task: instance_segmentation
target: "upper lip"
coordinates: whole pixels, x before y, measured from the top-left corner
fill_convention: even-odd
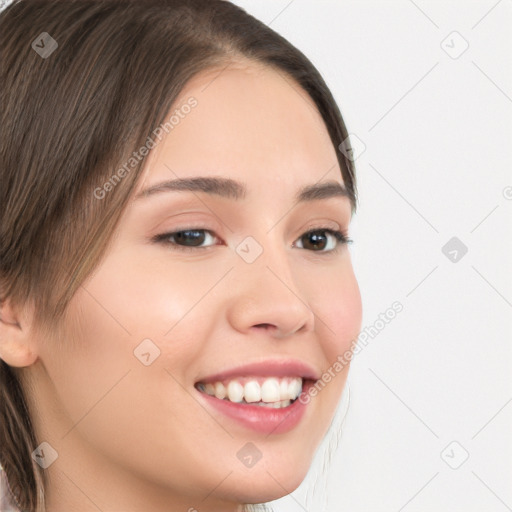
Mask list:
[[[318,372],[309,364],[299,360],[291,359],[272,359],[270,360],[264,360],[231,368],[224,371],[206,376],[197,381],[203,383],[222,381],[226,379],[247,376],[257,376],[280,377],[291,376],[300,377],[304,379],[319,380]]]

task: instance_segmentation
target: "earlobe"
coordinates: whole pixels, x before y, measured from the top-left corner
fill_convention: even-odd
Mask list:
[[[30,332],[30,325],[22,321],[7,301],[5,301],[0,304],[0,358],[10,366],[19,367],[24,367],[29,366],[37,360],[37,354],[32,350]]]

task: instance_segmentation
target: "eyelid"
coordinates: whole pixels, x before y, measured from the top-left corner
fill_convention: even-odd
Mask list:
[[[343,231],[343,230],[339,223],[335,221],[331,220],[323,219],[318,219],[320,220],[311,221],[305,224],[299,231],[303,234],[314,230],[331,229],[337,231]]]
[[[293,248],[300,238],[312,232],[330,232],[329,234],[337,240],[335,248],[327,251],[322,250],[314,251],[303,249],[308,252],[322,254],[326,255],[336,253],[345,245],[353,243],[353,240],[348,237],[348,230],[341,228],[337,222],[331,221],[317,221],[312,223],[309,227],[301,228],[299,236],[293,241]],[[178,233],[186,231],[203,231],[210,234],[213,238],[220,239],[215,230],[209,228],[203,223],[198,223],[198,225],[193,225],[196,223],[191,222],[184,226],[180,227],[173,227],[172,230],[151,237],[152,242],[171,246],[171,250],[190,252],[197,252],[197,250],[206,250],[220,244],[214,244],[206,246],[190,246],[182,245],[168,241],[169,238]]]
[[[214,244],[205,247],[183,246],[168,241],[169,238],[177,233],[187,231],[203,231],[210,234],[213,237],[219,240],[221,239],[217,234],[215,229],[211,229],[203,223],[198,222],[197,225],[193,221],[182,226],[177,226],[170,229],[159,234],[154,235],[150,239],[151,242],[156,243],[166,244],[178,251],[182,250],[184,251],[205,250],[219,244]]]

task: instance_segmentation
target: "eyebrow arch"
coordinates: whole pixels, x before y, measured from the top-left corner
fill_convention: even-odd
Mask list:
[[[229,178],[219,177],[204,177],[200,176],[198,177],[174,179],[159,183],[140,192],[134,199],[138,199],[169,191],[200,191],[208,194],[217,195],[226,198],[236,200],[241,200],[246,196],[247,190],[246,186],[241,182]],[[350,197],[346,187],[337,181],[328,181],[305,186],[298,191],[295,197],[297,203],[337,197]]]

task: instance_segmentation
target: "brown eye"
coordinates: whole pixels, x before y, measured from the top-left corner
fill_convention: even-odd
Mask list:
[[[213,232],[204,228],[189,228],[179,230],[172,232],[156,235],[152,240],[156,243],[164,244],[172,249],[190,251],[197,249],[207,249],[217,244],[214,240],[217,238]],[[327,254],[338,250],[341,246],[353,242],[343,232],[334,230],[329,228],[321,228],[310,230],[302,235],[298,240],[299,244],[294,246],[308,251]]]
[[[205,238],[206,238],[204,230],[188,230],[186,231],[179,231],[172,235],[176,243],[180,245],[191,246],[197,247],[204,243]]]
[[[215,237],[211,231],[201,228],[189,228],[168,233],[164,233],[156,236],[153,239],[154,242],[170,246],[172,249],[183,250],[206,249],[215,244]],[[208,246],[203,244],[210,242]],[[213,239],[214,243],[211,243]]]
[[[326,253],[334,251],[344,244],[353,242],[347,238],[341,231],[337,231],[330,229],[315,229],[307,232],[300,237],[301,244],[300,248],[316,252],[324,252]]]
[[[305,238],[306,242],[303,242],[303,248],[311,250],[324,250],[328,243],[328,240],[325,232],[315,231],[317,232],[310,232],[302,236],[304,241]]]

